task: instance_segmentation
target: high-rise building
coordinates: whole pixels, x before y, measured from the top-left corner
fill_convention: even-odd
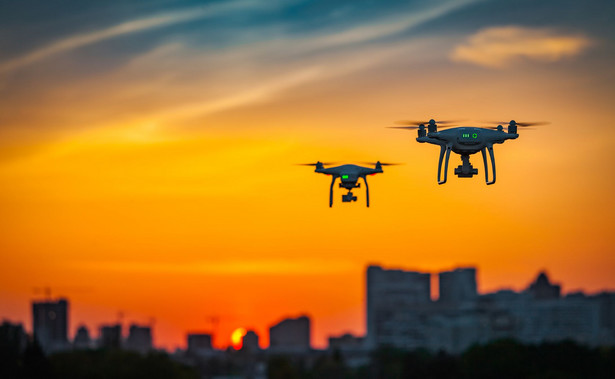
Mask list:
[[[615,346],[615,292],[602,292],[591,297],[598,304],[599,314],[599,324],[601,331],[599,344]]]
[[[129,329],[129,334],[126,340],[126,349],[134,351],[144,354],[152,350],[152,337],[151,328],[148,326],[141,326],[134,324],[132,324]]]
[[[206,355],[212,352],[212,337],[210,334],[198,333],[187,334],[187,353],[194,355]]]
[[[270,327],[269,331],[270,335],[270,344],[269,348],[271,351],[290,352],[305,352],[309,351],[311,347],[310,342],[310,318],[304,315],[297,318],[288,318],[283,320],[277,324]]]
[[[100,328],[100,338],[99,343],[100,347],[110,349],[117,349],[121,348],[122,328],[121,324],[115,324],[113,325],[102,325]]]
[[[519,340],[530,343],[538,343],[549,341],[573,340],[582,344],[591,346],[598,343],[600,335],[600,311],[598,303],[584,296],[568,296],[564,298],[537,298],[530,302],[524,311],[521,320],[523,326],[519,332]]]
[[[68,338],[67,334],[68,328],[68,301],[62,298],[55,301],[32,302],[32,309],[33,331],[34,336],[40,344],[45,352],[61,351],[69,348]]]
[[[476,270],[472,268],[461,268],[439,274],[440,286],[440,299],[436,302],[427,301],[429,275],[398,270],[386,270],[374,265],[367,268],[367,348],[372,349],[386,345],[409,350],[424,348],[434,351],[442,350],[459,355],[474,344],[482,344],[495,339],[512,338],[525,343],[537,343],[570,339],[589,346],[612,345],[615,338],[615,293],[604,293],[588,296],[580,292],[568,294],[562,298],[560,286],[551,283],[544,272],[540,273],[532,284],[524,291],[501,290],[497,292],[478,296],[476,288]]]
[[[476,301],[478,297],[476,279],[476,269],[472,267],[467,268],[457,268],[451,271],[440,272],[438,275],[439,279],[439,302],[444,303],[464,303]]]
[[[366,342],[369,349],[382,345],[390,345],[405,348],[412,348],[423,345],[426,337],[424,330],[420,330],[418,320],[420,310],[431,303],[431,277],[429,273],[416,272],[397,269],[384,269],[379,266],[370,265],[367,269],[367,297],[366,301],[367,309],[367,331]]]
[[[81,325],[78,329],[74,338],[73,345],[75,349],[88,349],[92,348],[92,342],[89,333],[89,331],[85,325]]]
[[[252,330],[248,330],[244,336],[243,335],[242,344],[242,350],[252,353],[256,352],[260,350],[259,340],[259,336],[256,332]]]

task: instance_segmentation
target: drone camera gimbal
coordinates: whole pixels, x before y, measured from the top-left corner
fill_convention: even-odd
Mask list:
[[[357,201],[357,196],[353,196],[352,190],[347,193],[348,194],[342,195],[342,202],[350,202]]]

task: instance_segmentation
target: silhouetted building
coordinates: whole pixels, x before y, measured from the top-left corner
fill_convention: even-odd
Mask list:
[[[540,343],[546,341],[558,341],[570,339],[583,344],[592,346],[597,343],[600,331],[599,326],[599,304],[584,297],[574,297],[567,298],[548,298],[542,297],[536,298],[527,305],[521,317],[521,326],[518,335],[522,341],[530,343]]]
[[[187,349],[187,353],[194,355],[205,355],[209,354],[213,351],[212,344],[212,336],[209,334],[202,334],[195,333],[193,334],[188,334],[187,339],[188,344]]]
[[[270,335],[270,341],[269,350],[276,352],[305,352],[309,351],[311,347],[310,342],[310,319],[306,316],[301,316],[297,318],[288,318],[283,320],[277,324],[270,327],[269,331]]]
[[[540,343],[546,341],[557,341],[568,339],[587,345],[595,345],[600,343],[600,308],[598,303],[581,293],[570,294],[564,297],[556,296],[560,293],[558,288],[542,292],[538,297],[533,291],[516,292],[508,290],[482,295],[479,301],[479,307],[476,311],[476,318],[488,316],[487,324],[488,328],[483,332],[487,339],[513,338],[525,343]],[[544,276],[539,282],[546,283]],[[550,288],[543,285],[542,288]]]
[[[58,301],[32,302],[33,335],[38,341],[45,352],[51,352],[64,350],[69,348],[67,333],[68,329],[68,301],[65,299],[58,299]]]
[[[544,272],[540,272],[535,282],[531,283],[527,290],[535,299],[555,299],[560,297],[561,288],[560,285],[551,284],[546,273]]]
[[[355,336],[349,333],[347,333],[340,336],[330,336],[328,339],[328,348],[331,350],[347,351],[358,350],[362,350],[364,347],[364,338]]]
[[[25,350],[27,342],[27,336],[21,323],[14,323],[4,320],[0,327],[0,351],[4,354],[11,353],[16,355],[21,353]],[[3,356],[0,360],[2,359],[9,358]]]
[[[478,298],[476,279],[476,268],[457,268],[451,271],[441,272],[438,274],[439,282],[439,301],[443,303],[453,303],[472,302]]]
[[[256,332],[252,330],[248,330],[244,336],[243,335],[242,344],[242,350],[246,351],[250,353],[258,352],[260,349],[259,341],[259,337],[256,333]]]
[[[129,334],[126,340],[126,349],[138,352],[144,354],[152,350],[152,337],[151,328],[148,326],[141,326],[134,324],[132,324],[129,329]]]
[[[521,319],[532,297],[525,293],[519,293],[509,289],[505,289],[492,293],[485,294],[480,296],[478,302],[478,309],[488,315],[487,327],[488,329],[488,339],[518,338],[518,334],[521,327]]]
[[[427,337],[424,330],[420,328],[418,319],[420,310],[431,303],[431,280],[430,274],[396,269],[392,270],[372,265],[367,268],[367,297],[366,301],[367,307],[367,333],[366,340],[368,349],[383,345],[388,345],[411,349],[425,344]]]
[[[602,292],[590,298],[598,304],[599,317],[600,339],[599,343],[602,345],[615,345],[615,292]]]
[[[92,341],[90,336],[89,331],[85,325],[81,325],[78,329],[74,338],[73,345],[75,349],[88,349],[92,348]]]
[[[117,324],[113,325],[102,325],[100,328],[100,334],[99,345],[101,348],[112,349],[117,349],[121,348],[122,332],[122,328],[121,324]]]
[[[398,270],[385,270],[376,266],[370,266],[367,271],[367,283],[368,349],[386,345],[404,349],[425,348],[435,352],[441,350],[456,354],[461,353],[474,344],[504,338],[512,338],[524,343],[538,344],[547,341],[558,341],[569,339],[588,346],[615,345],[615,293],[604,293],[588,297],[581,292],[560,296],[560,286],[551,283],[545,273],[540,273],[535,281],[523,292],[505,290],[478,296],[476,289],[475,269],[466,268],[440,273],[440,300],[436,302],[425,301],[427,282],[419,275]]]

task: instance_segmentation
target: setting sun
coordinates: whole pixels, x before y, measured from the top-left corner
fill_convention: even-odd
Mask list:
[[[242,347],[242,340],[244,336],[246,333],[246,329],[242,328],[238,328],[233,331],[233,332],[231,336],[232,346],[237,350],[241,349]]]

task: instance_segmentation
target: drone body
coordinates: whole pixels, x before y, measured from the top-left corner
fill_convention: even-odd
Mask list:
[[[496,128],[470,127],[472,126],[456,127],[438,131],[436,121],[432,119],[428,121],[427,130],[424,124],[419,122],[418,126],[393,127],[403,129],[418,129],[418,136],[416,140],[421,143],[428,143],[441,146],[438,165],[438,184],[444,184],[447,180],[448,165],[451,151],[461,156],[462,164],[456,168],[454,172],[456,176],[471,178],[479,172],[473,167],[469,160],[470,155],[481,152],[485,170],[485,180],[487,185],[495,184],[496,178],[495,159],[492,145],[504,143],[506,140],[518,138],[517,127],[544,124],[542,123],[516,123],[513,119],[508,123],[507,131],[500,125]],[[491,162],[492,179],[490,181],[487,158],[488,151]],[[442,165],[444,161],[444,174],[442,175]],[[403,123],[415,123],[409,121]],[[444,121],[440,123],[448,123]]]
[[[332,176],[329,197],[329,206],[332,207],[333,201],[333,189],[337,178],[340,178],[339,188],[343,188],[348,190],[348,194],[342,195],[342,202],[352,202],[357,200],[357,197],[352,193],[352,189],[360,187],[359,178],[364,180],[366,191],[366,204],[369,208],[369,189],[366,176],[383,173],[382,166],[389,165],[391,164],[376,162],[374,168],[360,166],[352,164],[347,164],[339,166],[325,168],[326,163],[318,162],[316,163],[303,164],[305,165],[316,166],[314,172]]]

